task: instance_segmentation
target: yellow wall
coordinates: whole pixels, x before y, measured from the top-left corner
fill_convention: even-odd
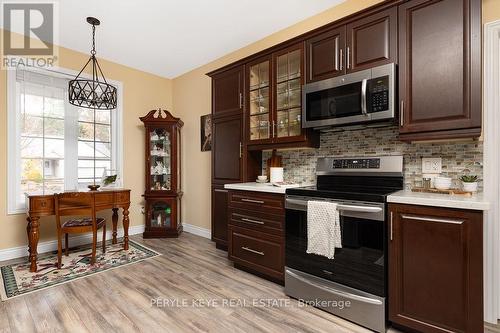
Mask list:
[[[132,189],[131,195],[130,222],[131,226],[144,224],[144,218],[140,211],[142,204],[142,194],[144,190],[144,161],[142,157],[144,153],[144,132],[142,124],[138,118],[146,114],[149,110],[161,107],[171,110],[173,105],[172,100],[172,81],[167,79],[104,60],[100,60],[100,64],[107,78],[123,82],[123,122],[124,164],[124,186]],[[7,215],[7,115],[6,70],[0,70],[0,155],[2,159],[0,166],[0,250],[27,244],[25,214]],[[58,66],[78,72],[88,59],[88,55],[64,48],[59,48],[59,62]],[[50,218],[41,218],[41,242],[55,238],[55,222]]]
[[[183,154],[184,162],[183,178],[185,195],[183,216],[186,223],[193,224],[205,228],[210,228],[210,180],[211,176],[210,153],[200,151],[199,127],[200,116],[211,112],[211,86],[210,79],[204,74],[220,67],[313,29],[380,2],[382,0],[349,0],[341,4],[287,28],[205,65],[189,72],[174,79],[174,108],[177,114],[185,121]],[[489,22],[500,18],[500,0],[483,0],[483,22]]]

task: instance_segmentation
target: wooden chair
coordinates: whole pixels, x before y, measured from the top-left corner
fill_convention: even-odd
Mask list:
[[[91,264],[95,263],[97,240],[97,232],[102,226],[103,232],[102,249],[105,253],[106,239],[106,221],[104,218],[96,217],[95,202],[95,198],[93,194],[88,192],[68,192],[66,193],[54,194],[57,230],[58,246],[58,258],[57,267],[61,269],[62,253],[62,235],[65,234],[65,255],[68,256],[68,234],[83,233],[92,232],[93,236]],[[62,216],[79,216],[84,218],[71,219],[61,222]]]

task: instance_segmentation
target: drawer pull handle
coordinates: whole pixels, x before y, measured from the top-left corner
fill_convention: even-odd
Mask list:
[[[424,217],[409,215],[402,215],[402,218],[406,219],[422,221],[433,222],[447,223],[456,224],[463,224],[465,220],[460,220],[441,218],[428,217]]]
[[[264,223],[264,222],[256,220],[245,218],[241,218],[242,221],[253,223],[263,225]]]
[[[246,247],[241,247],[241,249],[242,249],[249,252],[263,256],[265,255],[265,253],[261,251],[254,250],[250,248]]]
[[[243,198],[242,197],[241,201],[246,202],[253,203],[264,204],[264,201],[260,200],[256,200]]]

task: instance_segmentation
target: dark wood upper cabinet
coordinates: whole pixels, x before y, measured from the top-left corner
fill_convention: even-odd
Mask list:
[[[372,67],[394,62],[397,63],[397,8],[393,7],[378,13],[355,21],[347,24],[346,29],[347,33],[346,40],[347,45],[346,52],[346,64],[347,72],[362,70]]]
[[[236,67],[215,75],[212,78],[212,114],[215,116],[221,116],[237,112],[243,113],[243,86],[244,66],[238,66]]]
[[[246,142],[249,150],[258,150],[275,148],[298,147],[315,147],[319,145],[318,135],[309,130],[302,129],[302,86],[304,82],[304,43],[300,42],[267,55],[255,59],[248,63],[246,77],[248,90],[246,112]]]
[[[389,207],[391,218],[388,235],[389,243],[388,273],[389,289],[389,319],[395,324],[420,332],[436,333],[441,332],[483,332],[483,301],[482,212],[408,205],[391,204]]]
[[[214,119],[212,125],[212,183],[221,184],[243,181],[242,162],[242,115],[235,115],[233,116]]]
[[[333,29],[311,38],[306,41],[306,52],[307,82],[317,81],[345,74],[345,38],[346,30],[345,26],[341,26],[341,27]]]
[[[413,0],[399,6],[399,85],[400,107],[400,140],[420,140],[454,138],[479,136],[481,131],[481,0],[443,0],[439,1]]]

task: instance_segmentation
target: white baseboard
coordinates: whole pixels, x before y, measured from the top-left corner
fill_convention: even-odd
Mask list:
[[[0,261],[8,260],[23,257],[28,256],[28,250],[27,245],[17,247],[0,250]],[[84,234],[72,237],[70,235],[69,243],[71,247],[86,244],[92,243],[92,234]],[[39,242],[38,247],[38,253],[43,253],[51,251],[57,250],[57,240],[49,240],[51,241]],[[140,234],[144,232],[144,225],[138,225],[129,227],[129,235]],[[117,237],[123,237],[123,229],[117,229]],[[107,231],[106,235],[106,239],[112,239],[112,231]],[[98,231],[98,241],[102,240],[102,233]]]
[[[183,223],[183,229],[185,232],[200,236],[206,238],[211,239],[211,230],[209,229],[203,228],[195,225]]]

